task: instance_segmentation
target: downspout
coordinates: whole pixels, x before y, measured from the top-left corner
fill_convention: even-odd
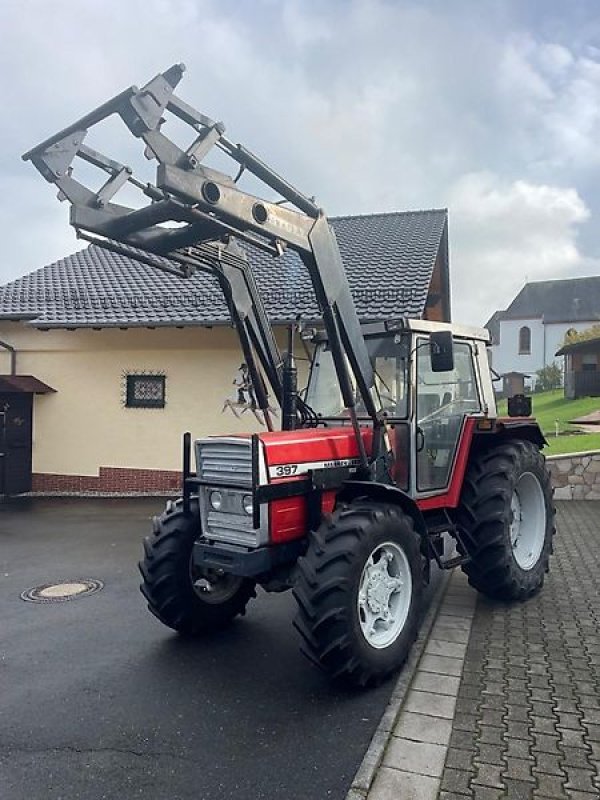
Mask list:
[[[14,376],[16,373],[16,349],[4,341],[0,340],[0,346],[6,350],[10,353],[10,374]]]

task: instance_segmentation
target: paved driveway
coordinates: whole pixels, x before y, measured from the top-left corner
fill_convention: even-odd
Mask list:
[[[600,501],[570,502],[558,503],[557,534],[555,538],[555,552],[543,590],[529,602],[509,605],[479,599],[464,664],[449,749],[442,778],[440,800],[533,800],[598,800],[600,792]]]
[[[295,605],[292,596],[259,594],[244,619],[206,641],[185,641],[158,623],[147,611],[138,589],[137,561],[150,516],[162,507],[161,500],[56,500],[50,499],[0,506],[0,797],[4,800],[81,800],[142,798],[146,800],[299,798],[342,800],[391,694],[392,682],[364,694],[335,690],[298,652],[298,638],[290,623]],[[45,605],[26,603],[19,598],[20,591],[43,582],[88,577],[101,579],[106,585],[100,593],[69,602]]]

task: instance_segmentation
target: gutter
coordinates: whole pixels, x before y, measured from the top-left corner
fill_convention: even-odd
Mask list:
[[[6,350],[10,353],[10,375],[16,375],[16,349],[12,346],[5,342],[0,339],[0,346]]]

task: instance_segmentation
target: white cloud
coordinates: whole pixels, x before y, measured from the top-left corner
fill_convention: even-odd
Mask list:
[[[253,0],[252,4],[223,0],[137,0],[79,4],[76,15],[68,0],[23,0],[4,9],[0,56],[9,112],[3,117],[3,146],[0,152],[0,221],[4,251],[0,271],[0,283],[70,252],[78,247],[66,222],[67,209],[57,205],[51,188],[19,159],[21,152],[130,83],[140,83],[172,63],[184,60],[189,70],[181,85],[181,95],[207,114],[224,120],[231,138],[247,145],[332,214],[449,206],[451,267],[456,319],[481,323],[494,308],[507,304],[525,279],[555,277],[593,268],[578,245],[578,230],[591,229],[591,214],[600,208],[599,178],[600,69],[598,51],[586,43],[583,29],[571,37],[569,11],[565,10],[550,37],[530,23],[525,27],[510,3],[490,4],[485,14],[472,13],[472,5],[414,1],[348,0],[323,3],[293,0]]]
[[[454,319],[481,325],[496,309],[505,308],[525,282],[570,276],[582,269],[589,269],[577,245],[578,227],[589,218],[590,213],[575,189],[533,184],[524,180],[504,181],[500,176],[485,171],[463,175],[449,191],[450,224]]]

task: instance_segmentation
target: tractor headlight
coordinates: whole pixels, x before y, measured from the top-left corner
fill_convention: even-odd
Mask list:
[[[242,506],[245,513],[250,516],[253,514],[253,499],[252,495],[244,495],[242,499]]]
[[[211,506],[215,511],[219,511],[222,506],[223,498],[221,492],[217,491],[212,491],[209,496],[209,501]]]

